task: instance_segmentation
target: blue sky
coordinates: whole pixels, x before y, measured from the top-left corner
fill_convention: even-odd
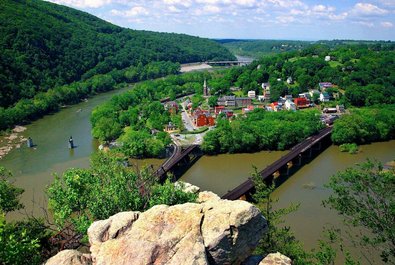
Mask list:
[[[323,39],[353,39],[376,40],[395,40],[395,0],[336,0],[328,1],[306,0],[49,0],[52,2],[65,5],[85,11],[117,25],[134,29],[181,33],[210,38],[275,39],[316,40]]]

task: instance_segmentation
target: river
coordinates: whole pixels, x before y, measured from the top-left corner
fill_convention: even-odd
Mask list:
[[[335,173],[346,168],[365,161],[369,158],[374,158],[384,163],[395,159],[395,140],[387,142],[382,142],[361,146],[361,152],[354,155],[340,152],[338,147],[332,145],[321,153],[312,161],[301,168],[279,187],[274,192],[274,197],[280,199],[274,208],[288,207],[291,203],[300,204],[299,210],[285,217],[285,225],[290,226],[297,239],[301,240],[307,250],[317,247],[317,241],[322,235],[323,227],[333,225],[337,227],[344,227],[341,222],[342,218],[334,211],[322,206],[322,201],[332,193],[324,186]],[[193,165],[184,175],[181,179],[198,186],[205,190],[210,190],[218,194],[222,195],[247,179],[253,170],[252,165],[256,166],[259,170],[282,156],[286,152],[260,152],[253,154],[229,154],[214,156],[204,156]],[[352,254],[361,255],[358,249],[351,248]],[[381,264],[376,253],[370,256],[376,256],[375,264]]]
[[[130,88],[123,88],[94,96],[86,101],[63,109],[56,113],[44,117],[26,126],[28,128],[20,134],[25,137],[31,137],[37,146],[34,148],[27,148],[26,144],[22,144],[21,148],[13,150],[0,161],[0,165],[12,171],[15,181],[15,185],[25,190],[21,198],[21,202],[25,205],[25,210],[30,214],[34,213],[37,217],[43,214],[41,207],[46,208],[47,202],[44,193],[46,186],[52,182],[54,173],[62,174],[68,168],[88,168],[90,155],[98,150],[98,142],[91,137],[91,125],[89,121],[92,109],[98,105],[108,100],[114,95],[124,92]],[[73,150],[68,149],[68,140],[71,135],[74,139],[74,143],[77,147]],[[15,212],[7,215],[8,219],[17,219],[21,217],[21,213]],[[156,159],[151,159],[143,162],[143,164],[150,163],[156,165],[160,164],[162,160]]]

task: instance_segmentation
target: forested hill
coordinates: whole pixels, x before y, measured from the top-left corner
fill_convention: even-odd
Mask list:
[[[233,55],[222,46],[211,40],[179,34],[159,33],[126,29],[111,24],[89,14],[66,7],[47,2],[35,0],[0,0],[0,107],[7,107],[12,105],[22,98],[31,98],[38,92],[83,79],[84,80],[97,74],[103,74],[115,69],[122,69],[132,66],[141,66],[153,61],[169,61],[181,63],[199,61],[221,59],[234,59]]]

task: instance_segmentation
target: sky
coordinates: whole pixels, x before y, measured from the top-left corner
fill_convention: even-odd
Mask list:
[[[263,39],[312,40],[350,39],[365,40],[395,40],[395,0],[329,0],[325,1],[311,0],[49,0],[49,1],[78,9],[87,12],[119,26],[133,29],[179,33],[210,38]]]

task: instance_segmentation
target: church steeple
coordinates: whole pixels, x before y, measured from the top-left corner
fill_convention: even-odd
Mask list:
[[[205,78],[204,80],[203,89],[203,96],[205,96],[205,97],[209,96],[209,90],[207,86],[207,82]]]

